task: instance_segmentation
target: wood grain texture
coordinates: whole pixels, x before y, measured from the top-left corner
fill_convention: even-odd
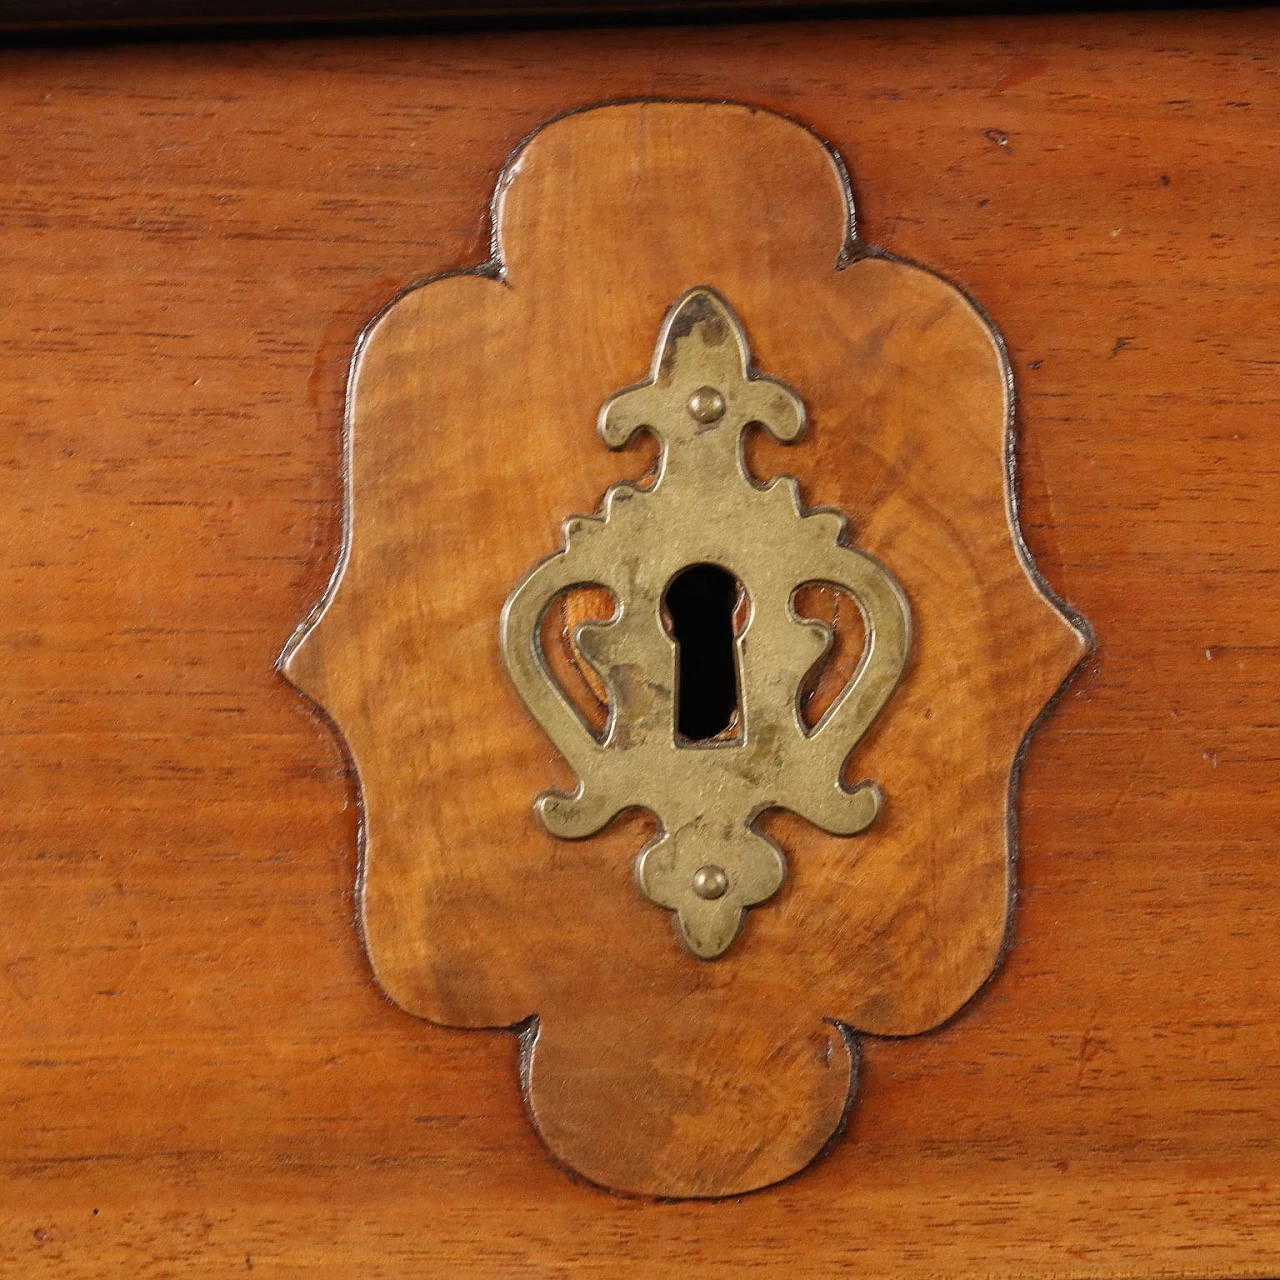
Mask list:
[[[919,1034],[951,1016],[990,975],[1004,940],[1011,887],[1010,778],[1029,727],[1084,652],[1083,640],[1031,584],[1012,526],[1006,483],[1008,408],[1004,356],[980,314],[937,276],[851,245],[844,171],[816,136],[785,118],[740,105],[644,102],[580,112],[545,127],[512,160],[499,186],[496,279],[459,275],[413,290],[382,314],[360,346],[350,398],[348,548],[336,591],[284,663],[286,674],[333,716],[350,747],[364,798],[363,929],[379,984],[405,1010],[451,1026],[504,1026],[539,1017],[526,1046],[529,1108],[551,1149],[569,1166],[608,1188],[666,1196],[724,1196],[775,1182],[805,1166],[832,1138],[850,1102],[855,1056],[831,1022],[878,1035]],[[874,778],[889,800],[862,835],[836,837],[783,810],[764,816],[791,868],[780,892],[755,911],[733,949],[710,966],[689,955],[632,881],[632,863],[661,814],[622,820],[598,837],[565,845],[536,822],[531,800],[552,784],[572,790],[577,780],[517,698],[498,646],[502,604],[533,562],[559,548],[563,519],[595,510],[607,485],[643,472],[645,462],[609,453],[593,427],[602,402],[646,373],[665,304],[697,284],[718,288],[748,325],[754,361],[803,390],[812,427],[799,445],[753,449],[757,480],[797,473],[805,503],[851,513],[850,539],[892,571],[909,599],[913,633],[909,671],[844,770],[847,785]],[[756,555],[781,555],[786,543],[771,525]]]
[[[2,450],[5,856],[0,862],[0,1270],[19,1276],[476,1276],[785,1276],[1262,1277],[1277,1270],[1280,1041],[1277,1025],[1277,521],[1276,345],[1280,14],[1258,12],[950,21],[438,39],[8,51],[2,58]],[[939,271],[981,300],[1010,344],[1019,396],[1022,522],[1038,564],[1099,633],[1097,656],[1032,744],[1024,770],[1014,947],[982,997],[938,1033],[864,1043],[859,1102],[846,1141],[796,1180],[736,1202],[664,1204],[605,1197],[550,1165],[510,1086],[515,1038],[438,1029],[409,1019],[377,992],[354,930],[355,799],[331,733],[271,670],[277,653],[334,568],[340,531],[339,424],[348,356],[360,326],[409,279],[486,255],[484,205],[500,158],[556,110],[618,94],[742,96],[802,117],[837,145],[858,177],[861,236]]]

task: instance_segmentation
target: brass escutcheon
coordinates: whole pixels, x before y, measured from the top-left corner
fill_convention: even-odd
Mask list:
[[[501,618],[501,646],[508,672],[527,708],[581,780],[573,793],[547,791],[534,806],[548,833],[567,840],[591,836],[625,808],[640,807],[655,815],[660,832],[636,857],[635,879],[647,899],[674,912],[677,933],[694,956],[713,960],[731,947],[748,909],[774,895],[787,872],[783,851],[754,825],[766,809],[787,809],[832,834],[852,836],[873,823],[883,803],[879,786],[868,779],[846,788],[841,777],[847,759],[898,685],[910,649],[910,609],[901,587],[883,564],[844,543],[845,516],[830,509],[804,510],[795,478],[785,474],[760,485],[748,474],[742,455],[743,430],[757,423],[783,444],[797,440],[807,426],[803,403],[787,384],[753,371],[744,328],[723,296],[701,286],[679,297],[663,321],[649,379],[617,393],[603,405],[597,425],[607,446],[621,450],[640,429],[652,432],[662,445],[656,477],[646,489],[624,481],[608,488],[598,514],[565,520],[565,546],[535,566],[511,592]],[[748,602],[747,620],[734,641],[740,699],[735,733],[721,741],[690,743],[676,729],[677,645],[662,622],[663,599],[671,581],[691,565],[717,565],[738,579]],[[609,716],[603,735],[595,735],[552,674],[539,639],[543,615],[560,594],[579,586],[603,586],[617,602],[612,619],[578,625],[573,640],[608,691]],[[855,672],[816,725],[806,729],[799,705],[804,678],[832,645],[831,627],[797,615],[794,596],[802,586],[831,583],[853,596],[864,618],[866,645]]]

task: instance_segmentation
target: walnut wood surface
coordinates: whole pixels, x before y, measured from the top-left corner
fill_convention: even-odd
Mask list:
[[[951,285],[909,264],[867,256],[840,269],[852,221],[841,169],[814,134],[781,117],[742,105],[642,102],[577,113],[543,128],[513,159],[499,189],[497,240],[502,280],[458,275],[411,291],[381,315],[361,346],[350,395],[350,546],[334,594],[283,670],[333,716],[351,749],[364,800],[363,928],[379,983],[406,1010],[448,1025],[494,1027],[540,1018],[527,1065],[530,1110],[552,1150],[572,1168],[609,1188],[667,1196],[733,1194],[789,1176],[827,1145],[847,1108],[853,1063],[832,1018],[861,1033],[915,1035],[949,1018],[991,973],[1004,940],[1010,892],[1010,775],[1029,727],[1084,652],[1083,640],[1031,584],[1011,524],[1006,482],[1008,408],[1004,359],[984,319]],[[808,503],[849,513],[851,541],[890,568],[910,600],[913,634],[908,672],[844,771],[848,785],[873,778],[888,796],[884,812],[858,837],[837,837],[782,811],[765,816],[791,867],[780,893],[751,914],[733,950],[709,965],[690,956],[632,881],[631,862],[653,830],[653,819],[624,818],[598,837],[568,845],[543,831],[531,808],[539,792],[577,781],[518,700],[497,645],[502,603],[531,565],[561,546],[561,521],[596,509],[608,484],[643,473],[646,461],[608,451],[594,429],[604,399],[645,376],[666,304],[696,284],[716,287],[744,319],[757,366],[801,389],[813,427],[799,444],[751,451],[758,480],[794,471]],[[768,527],[756,555],[776,554]]]
[[[5,655],[6,856],[0,864],[0,1271],[25,1276],[665,1276],[1267,1276],[1280,1255],[1276,927],[1278,451],[1275,384],[1280,23],[1272,12],[1226,12],[306,43],[154,47],[4,54],[2,445],[7,486],[0,637]],[[732,1202],[667,1204],[606,1197],[551,1166],[511,1087],[515,1038],[435,1028],[408,1018],[378,994],[353,927],[355,799],[333,736],[271,669],[275,656],[334,568],[340,527],[339,424],[348,355],[359,327],[410,278],[485,256],[483,206],[501,158],[548,114],[612,94],[745,97],[802,117],[839,147],[857,176],[861,235],[937,270],[979,297],[1009,342],[1020,397],[1023,530],[1048,580],[1096,625],[1097,655],[1032,744],[1024,770],[1014,944],[992,984],[952,1024],[923,1038],[866,1041],[852,1129],[831,1155],[788,1184]]]

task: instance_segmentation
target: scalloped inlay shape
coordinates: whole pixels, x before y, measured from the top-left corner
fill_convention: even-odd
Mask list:
[[[287,677],[327,711],[346,743],[362,796],[360,919],[377,983],[404,1011],[446,1026],[523,1028],[521,1081],[535,1128],[559,1162],[613,1191],[673,1197],[720,1197],[763,1187],[804,1169],[837,1135],[853,1102],[858,1037],[927,1033],[964,1006],[1000,962],[1011,904],[1016,766],[1031,728],[1088,648],[1084,627],[1055,603],[1034,573],[1016,528],[1009,370],[998,335],[964,294],[927,270],[871,252],[855,239],[846,176],[837,156],[804,127],[764,110],[723,103],[635,102],[584,110],[546,125],[512,157],[497,187],[494,259],[476,272],[433,279],[398,296],[361,338],[349,393],[346,547],[330,591],[281,659]],[[745,463],[758,481],[791,471],[805,504],[846,514],[848,542],[891,570],[911,608],[911,651],[900,684],[857,745],[844,781],[877,780],[884,806],[859,835],[833,835],[777,808],[759,816],[758,829],[787,854],[788,874],[714,964],[694,957],[633,881],[633,859],[657,832],[653,816],[632,807],[588,839],[559,840],[534,815],[534,797],[576,781],[507,678],[498,632],[505,600],[532,564],[558,550],[565,516],[595,511],[609,486],[644,476],[651,460],[639,444],[614,454],[592,432],[601,405],[648,370],[657,328],[673,299],[701,285],[732,301],[757,364],[801,391],[811,427],[793,446],[750,440]]]

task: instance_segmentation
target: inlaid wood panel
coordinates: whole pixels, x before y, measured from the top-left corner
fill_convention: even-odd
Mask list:
[[[1266,1276],[1280,1252],[1277,987],[1277,660],[1276,205],[1280,16],[1256,12],[862,22],[451,37],[11,50],[2,56],[0,463],[4,477],[0,720],[8,782],[0,892],[0,1269],[24,1276],[556,1276],[779,1275]],[[337,562],[343,381],[358,328],[407,281],[486,256],[485,201],[505,156],[537,123],[570,106],[635,94],[744,98],[805,119],[849,160],[864,239],[929,266],[979,298],[1009,342],[1019,403],[1022,528],[1051,585],[1095,624],[1096,655],[1033,742],[1023,775],[1014,942],[997,977],[957,1020],[927,1038],[865,1042],[858,1110],[840,1148],[795,1180],[738,1201],[672,1204],[604,1196],[550,1163],[512,1089],[515,1037],[443,1030],[405,1017],[377,992],[354,925],[355,795],[331,732],[274,673],[273,661]]]
[[[997,337],[967,300],[939,277],[849,242],[848,177],[824,143],[792,121],[749,105],[646,100],[580,111],[546,125],[513,157],[497,188],[495,274],[450,276],[407,291],[372,324],[357,352],[348,404],[346,548],[336,584],[282,659],[281,671],[332,716],[350,751],[362,802],[359,916],[378,984],[405,1010],[446,1026],[525,1026],[520,1076],[538,1132],[569,1168],[608,1188],[660,1196],[729,1196],[793,1175],[837,1138],[855,1101],[858,1034],[919,1035],[950,1019],[989,977],[1006,944],[1015,847],[1012,777],[1031,727],[1087,652],[1086,639],[1034,582],[1012,520],[1007,369]],[[732,568],[752,600],[739,658],[742,730],[736,744],[674,756],[672,644],[642,582],[703,560]],[[603,753],[565,700],[555,721],[533,703],[549,673],[531,645],[544,609],[528,604],[530,547],[550,554],[568,531],[566,558],[535,571],[560,584],[598,580],[616,592],[620,618],[595,641],[614,704]],[[808,573],[861,592],[872,622],[868,666],[850,675],[856,686],[895,661],[865,736],[830,722],[801,734],[797,690],[824,646],[788,616],[790,593]],[[689,952],[651,900],[654,876],[674,898],[706,863],[725,876],[727,918],[693,908]],[[676,420],[651,415],[672,393],[634,391],[598,407],[649,365],[656,316],[693,281],[708,282],[666,321],[661,375],[682,391]],[[595,508],[609,483],[645,470],[652,448],[609,452],[599,434],[628,446],[637,421],[664,442],[652,487],[612,489],[605,523],[563,520]],[[689,427],[683,399],[710,380],[744,408]],[[788,369],[810,395],[742,377],[751,353],[765,370]],[[727,298],[749,319],[752,348],[738,348]],[[592,816],[620,773],[634,790]],[[857,552],[835,552],[839,524]]]

